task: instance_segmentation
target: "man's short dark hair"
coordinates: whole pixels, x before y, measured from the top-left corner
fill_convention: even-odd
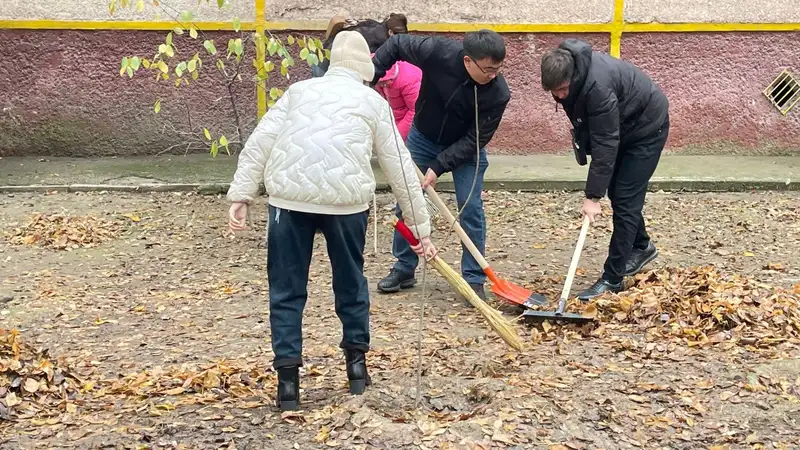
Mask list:
[[[570,52],[561,48],[557,48],[545,54],[541,60],[541,79],[543,88],[549,91],[557,88],[566,82],[570,82],[572,78],[574,69],[574,60]]]
[[[483,29],[481,30],[467,33],[463,40],[463,47],[467,56],[476,61],[482,60],[488,58],[495,63],[502,62],[506,56],[506,49],[503,37],[499,34],[491,30]]]

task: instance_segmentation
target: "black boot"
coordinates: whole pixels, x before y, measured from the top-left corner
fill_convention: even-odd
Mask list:
[[[602,295],[606,292],[619,293],[622,289],[622,282],[616,283],[612,283],[602,278],[598,279],[592,286],[578,294],[578,298],[583,301],[587,301],[591,299]]]
[[[632,276],[641,271],[644,267],[646,265],[655,259],[658,255],[658,251],[652,242],[648,240],[648,246],[644,249],[638,249],[634,248],[631,253],[625,268],[624,276]]]
[[[278,396],[277,401],[279,408],[283,411],[293,411],[299,409],[299,368],[295,366],[277,369],[278,375]]]
[[[357,395],[361,395],[365,390],[367,385],[371,385],[371,379],[367,370],[365,353],[356,349],[344,349],[346,361],[346,368],[350,389],[350,393]]]
[[[395,269],[392,269],[387,277],[378,282],[377,286],[380,291],[386,293],[394,293],[399,291],[402,289],[407,289],[413,287],[416,282],[414,275],[402,272]]]

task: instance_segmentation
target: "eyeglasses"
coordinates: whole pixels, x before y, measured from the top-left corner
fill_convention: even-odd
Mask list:
[[[502,65],[496,68],[485,68],[483,67],[479,64],[474,59],[470,58],[470,60],[483,74],[488,75],[494,75],[498,74],[501,70],[502,69]]]

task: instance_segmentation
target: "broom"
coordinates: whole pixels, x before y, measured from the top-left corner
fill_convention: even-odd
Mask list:
[[[436,270],[439,274],[445,278],[458,294],[462,295],[473,306],[482,314],[489,324],[500,336],[508,345],[518,351],[522,350],[523,344],[513,324],[502,316],[497,310],[491,307],[479,297],[464,279],[436,254],[429,262]],[[419,243],[405,223],[393,217],[394,226],[407,241],[412,245],[418,245]]]

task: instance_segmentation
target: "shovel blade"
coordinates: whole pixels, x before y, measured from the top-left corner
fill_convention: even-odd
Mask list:
[[[542,306],[546,304],[546,299],[540,294],[536,294],[531,291],[504,280],[500,279],[492,280],[491,290],[494,295],[508,302],[529,308],[532,306]]]

